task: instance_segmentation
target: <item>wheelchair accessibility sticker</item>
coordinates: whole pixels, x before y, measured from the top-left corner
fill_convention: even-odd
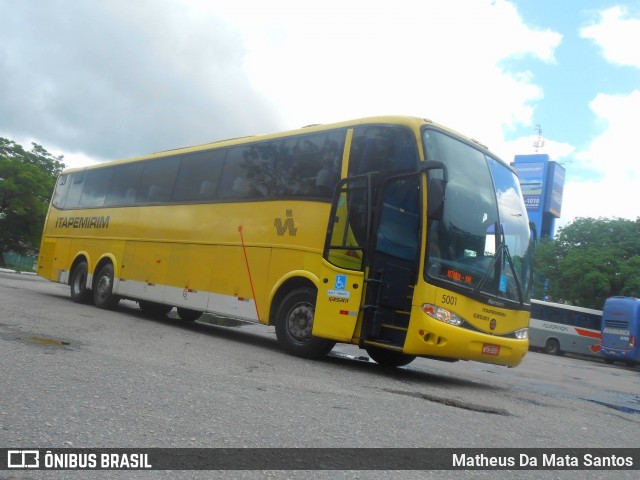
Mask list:
[[[334,283],[334,289],[328,291],[328,295],[332,297],[350,298],[350,292],[346,291],[347,279],[347,275],[336,275]]]

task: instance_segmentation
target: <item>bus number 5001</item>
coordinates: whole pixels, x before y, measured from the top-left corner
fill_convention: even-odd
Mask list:
[[[457,298],[456,296],[446,295],[442,295],[442,303],[446,305],[450,305],[454,306],[457,305]]]

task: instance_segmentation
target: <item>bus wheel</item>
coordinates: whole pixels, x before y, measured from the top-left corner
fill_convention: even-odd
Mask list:
[[[187,321],[194,321],[200,318],[203,313],[203,312],[195,310],[179,307],[177,307],[177,311],[180,318],[181,319]]]
[[[314,289],[305,287],[294,290],[285,296],[277,309],[275,328],[278,341],[288,353],[301,357],[310,359],[324,357],[333,347],[336,343],[330,340],[311,336],[317,293]]]
[[[116,306],[120,299],[119,297],[113,294],[114,269],[112,263],[107,263],[101,267],[96,278],[94,280],[94,290],[93,295],[94,299],[94,303],[98,308],[105,309],[110,309]]]
[[[396,351],[373,346],[366,346],[366,350],[368,354],[375,362],[384,367],[398,367],[408,365],[417,357],[413,355],[409,355]]]
[[[142,300],[138,302],[140,308],[144,314],[154,317],[164,317],[172,310],[173,306],[147,301],[142,301]]]
[[[87,282],[88,270],[87,262],[83,261],[74,266],[71,274],[70,289],[70,293],[72,301],[85,304],[90,302],[92,293],[91,290],[86,287]]]
[[[547,354],[554,355],[560,355],[560,345],[557,339],[551,338],[549,339],[548,339],[545,345],[545,351]]]

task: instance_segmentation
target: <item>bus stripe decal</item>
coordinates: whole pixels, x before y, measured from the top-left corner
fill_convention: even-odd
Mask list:
[[[601,338],[601,333],[580,328],[576,327],[575,329],[579,335],[599,339]]]
[[[254,286],[253,282],[250,268],[247,254],[243,236],[243,226],[239,225],[237,229],[240,235],[241,243],[245,259],[249,280],[254,302],[257,318],[260,323],[260,317],[256,298]]]

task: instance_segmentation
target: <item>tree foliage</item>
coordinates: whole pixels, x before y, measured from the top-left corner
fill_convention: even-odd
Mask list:
[[[606,298],[617,295],[628,296],[640,296],[640,217],[634,221],[617,218],[580,218],[560,230],[555,240],[545,239],[536,246],[535,268],[537,277],[536,296],[540,299],[546,293],[552,301],[563,302],[590,308],[602,309]],[[542,285],[542,280],[546,281],[546,290]]]
[[[62,156],[54,156],[41,146],[32,142],[32,151],[27,151],[20,145],[10,140],[0,137],[0,251],[13,251],[20,253],[39,248],[42,230],[50,198],[56,183],[56,179],[64,167]]]

